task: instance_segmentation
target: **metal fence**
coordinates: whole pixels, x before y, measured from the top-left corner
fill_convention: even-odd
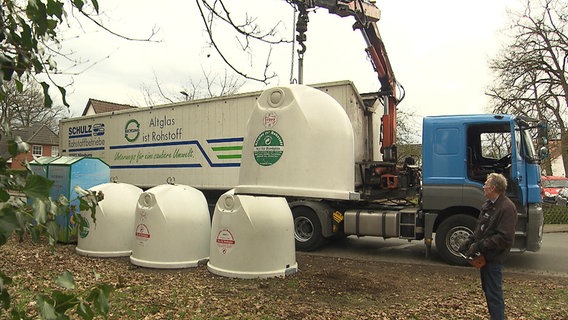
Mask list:
[[[568,207],[545,203],[543,203],[544,219],[544,224],[568,224]]]

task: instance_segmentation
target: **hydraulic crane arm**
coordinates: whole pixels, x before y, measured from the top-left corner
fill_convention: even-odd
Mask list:
[[[380,19],[381,12],[373,3],[366,0],[288,0],[297,5],[301,12],[311,8],[321,7],[326,9],[331,13],[335,14],[341,17],[353,16],[355,19],[354,29],[359,29],[362,33],[367,45],[366,49],[374,69],[377,74],[381,86],[378,95],[384,99],[383,103],[385,111],[382,120],[382,144],[381,151],[383,154],[383,161],[396,162],[396,148],[394,148],[396,141],[396,106],[399,101],[396,90],[396,82],[384,44],[378,30],[376,22]],[[305,40],[305,36],[301,36],[300,39]]]

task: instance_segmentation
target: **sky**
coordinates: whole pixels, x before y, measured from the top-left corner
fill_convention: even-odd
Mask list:
[[[144,0],[122,0],[118,1],[99,1],[102,21],[108,28],[120,34],[136,38],[146,38],[155,27],[158,31],[153,42],[128,41],[112,35],[88,22],[71,25],[72,29],[66,32],[62,47],[75,53],[69,56],[82,61],[75,67],[67,60],[58,60],[59,69],[69,73],[56,78],[60,84],[72,83],[67,95],[71,116],[79,116],[90,98],[145,107],[142,86],[153,87],[156,78],[167,93],[177,99],[183,98],[179,92],[202,79],[204,72],[213,75],[222,75],[228,68],[208,44],[202,21],[194,1],[163,0],[159,2]],[[508,23],[507,9],[520,4],[517,0],[482,0],[471,2],[448,0],[377,0],[376,4],[382,12],[381,20],[377,24],[382,37],[397,81],[404,87],[406,96],[398,108],[421,116],[472,113],[484,113],[489,100],[484,93],[493,80],[487,60],[495,57],[503,45],[502,31]],[[379,87],[378,79],[364,51],[365,44],[359,31],[352,31],[353,18],[343,18],[329,13],[323,8],[309,14],[309,18],[304,65],[304,84],[346,80],[352,80],[360,93],[377,91]],[[282,38],[292,39],[294,32],[294,13],[291,6],[283,0],[226,0],[233,19],[240,21],[246,16],[255,18],[259,26],[268,28],[279,21],[278,29]],[[230,31],[219,27],[215,32],[216,39],[232,62],[249,75],[261,75],[266,62],[267,46],[254,45],[252,55],[241,54],[234,36]],[[270,71],[278,75],[269,82],[268,86],[289,84],[293,69],[293,78],[297,78],[297,57],[291,54],[299,47],[288,44],[272,46]],[[267,84],[247,80],[239,92],[263,90]]]

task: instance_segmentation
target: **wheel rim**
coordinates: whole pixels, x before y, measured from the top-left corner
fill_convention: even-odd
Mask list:
[[[462,226],[458,226],[451,229],[446,239],[446,246],[451,253],[456,256],[461,256],[459,252],[459,248],[462,243],[473,233],[469,228]]]
[[[311,220],[310,220],[305,217],[296,217],[294,220],[294,227],[295,239],[300,242],[306,242],[310,240],[313,236],[314,232],[314,226]]]

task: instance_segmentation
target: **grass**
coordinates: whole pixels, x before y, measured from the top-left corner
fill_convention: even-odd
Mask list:
[[[480,287],[478,271],[472,268],[440,265],[416,265],[355,259],[340,259],[298,253],[296,258],[301,271],[285,278],[242,280],[211,275],[205,267],[171,270],[147,269],[133,266],[127,258],[92,258],[76,255],[73,245],[57,245],[53,251],[42,245],[33,245],[27,242],[21,243],[11,242],[0,248],[0,269],[14,280],[9,289],[14,299],[13,304],[27,311],[33,317],[35,296],[57,288],[53,282],[56,276],[66,270],[70,270],[83,290],[97,282],[92,275],[94,270],[101,276],[100,281],[113,285],[115,289],[110,298],[111,308],[109,319],[332,319],[487,319],[487,313],[483,295]],[[505,297],[509,319],[568,319],[568,277],[506,272],[504,276]]]

